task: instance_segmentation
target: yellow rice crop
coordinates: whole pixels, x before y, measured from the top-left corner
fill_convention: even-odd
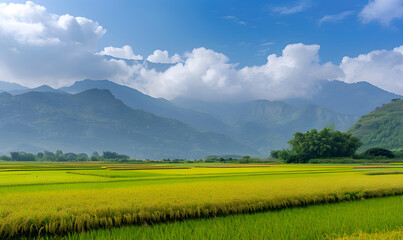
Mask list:
[[[340,201],[390,195],[403,194],[403,175],[361,175],[362,170],[341,167],[327,168],[299,167],[278,166],[280,167],[250,168],[219,168],[161,169],[128,171],[124,174],[134,174],[132,179],[123,181],[119,178],[112,179],[95,176],[78,176],[87,179],[81,184],[74,183],[44,186],[39,188],[14,185],[0,190],[0,239],[19,235],[58,234],[75,231],[81,232],[90,229],[135,224],[152,223],[200,217],[206,217],[260,211],[288,207]],[[136,177],[139,171],[145,174],[156,174],[156,177]],[[118,170],[115,174],[122,174],[123,170]],[[72,179],[78,175],[70,174]],[[64,176],[65,172],[59,173]]]

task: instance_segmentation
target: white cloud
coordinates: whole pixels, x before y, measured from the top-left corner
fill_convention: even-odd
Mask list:
[[[21,44],[40,45],[44,46],[49,45],[54,45],[77,44],[89,48],[95,49],[98,40],[106,31],[94,21],[81,17],[73,17],[67,14],[60,16],[48,13],[44,7],[29,1],[26,4],[0,3],[0,32],[10,38]]]
[[[121,48],[111,47],[105,47],[103,51],[100,52],[101,55],[110,56],[117,58],[131,60],[143,60],[143,57],[139,55],[135,55],[131,47],[127,45],[126,45]]]
[[[174,63],[182,62],[182,59],[180,55],[176,54],[175,54],[171,57],[169,57],[168,52],[168,51],[155,50],[153,54],[147,57],[147,59],[149,62],[156,63],[175,64]]]
[[[403,95],[403,45],[392,50],[376,50],[366,54],[362,54],[354,58],[344,57],[339,67],[345,72],[345,77],[340,80],[342,80],[349,83],[362,81],[366,81],[372,84],[388,91]]]
[[[37,86],[43,84],[49,84],[55,86],[61,86],[76,80],[86,78],[99,78],[112,77],[121,68],[115,63],[110,63],[101,56],[94,55],[98,41],[106,32],[98,23],[86,18],[67,15],[58,15],[50,13],[42,6],[27,1],[25,4],[1,3],[0,8],[0,74],[3,80],[15,82],[29,86]]]
[[[304,11],[308,8],[309,8],[309,5],[307,1],[302,1],[297,4],[292,6],[282,7],[278,7],[272,8],[272,11],[283,15],[286,15],[298,13]]]
[[[327,15],[323,17],[319,20],[319,24],[321,24],[325,22],[335,22],[340,21],[347,17],[348,16],[352,15],[355,12],[351,11],[345,11],[338,14],[332,15]]]
[[[336,66],[330,63],[320,64],[318,55],[319,45],[292,44],[287,46],[283,51],[282,56],[270,55],[267,63],[261,66],[245,67],[237,70],[237,64],[230,64],[227,56],[209,49],[201,48],[194,49],[191,53],[187,53],[185,62],[171,67],[162,73],[154,70],[141,69],[131,85],[136,88],[155,97],[162,97],[170,99],[181,96],[209,100],[227,100],[231,99],[241,100],[261,98],[266,99],[278,99],[295,96],[305,96],[312,92],[316,81],[326,79],[334,79],[343,75],[342,71]]]
[[[262,43],[261,46],[268,46],[276,44],[273,42],[264,42],[266,43]]]
[[[320,80],[332,80],[337,78],[343,76],[343,72],[336,66],[331,63],[320,64],[318,55],[319,45],[305,45],[300,43],[298,44],[291,44],[285,47],[282,52],[282,56],[277,56],[274,54],[268,56],[267,63],[261,66],[246,67],[240,70],[240,76],[245,88],[248,88],[249,94],[257,98],[268,99],[280,99],[290,97],[302,97],[310,95],[315,89],[315,83]]]
[[[235,23],[246,26],[247,24],[246,22],[239,19],[238,17],[234,16],[224,16],[223,19],[229,20]]]
[[[365,23],[368,23],[372,21],[377,21],[384,25],[389,25],[393,19],[403,18],[403,0],[370,0],[368,4],[362,10],[359,15],[360,19]]]
[[[390,51],[375,51],[353,58],[345,57],[339,66],[331,63],[321,63],[319,59],[319,45],[292,44],[285,47],[280,55],[269,55],[266,64],[241,68],[236,64],[231,63],[228,57],[211,49],[197,48],[181,56],[176,54],[170,57],[167,51],[157,50],[147,58],[149,61],[175,64],[162,71],[148,68],[140,62],[124,60],[139,58],[129,46],[118,48],[109,47],[102,50],[103,54],[111,55],[115,58],[108,58],[96,52],[98,40],[107,31],[97,23],[89,19],[67,15],[58,15],[50,13],[42,6],[29,2],[25,4],[0,4],[0,79],[33,87],[46,84],[56,87],[64,86],[83,79],[108,79],[118,83],[136,88],[155,97],[164,97],[170,99],[181,96],[209,100],[280,99],[290,97],[308,96],[315,90],[316,82],[320,80],[342,79],[347,82],[368,81],[380,87],[396,93],[403,94],[402,80],[403,70],[403,46]],[[266,47],[272,43],[265,43]]]
[[[164,97],[169,99],[181,96],[193,97],[197,98],[206,99],[213,97],[213,99],[222,99],[241,92],[240,86],[237,86],[236,79],[237,72],[234,65],[228,63],[229,59],[224,54],[218,53],[208,49],[202,48],[196,48],[192,52],[184,54],[186,59],[183,63],[179,63],[162,72],[158,72],[154,70],[141,69],[131,85],[139,90],[156,97]]]

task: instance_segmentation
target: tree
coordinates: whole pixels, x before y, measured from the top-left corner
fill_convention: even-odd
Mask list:
[[[369,149],[364,152],[364,156],[367,158],[382,157],[391,158],[395,158],[395,156],[393,152],[387,149],[379,147],[374,147]]]
[[[19,153],[20,152],[10,152],[11,159],[15,161],[18,161]]]
[[[99,153],[96,151],[94,151],[91,156],[98,158],[100,157]]]
[[[118,154],[117,152],[105,151],[103,153],[103,158],[106,159],[117,159]]]
[[[81,153],[77,155],[76,160],[77,161],[84,162],[82,161],[87,161],[89,160],[88,155],[84,153]]]
[[[118,154],[117,152],[116,152],[107,151],[103,152],[103,158],[106,159],[128,159],[131,158],[127,155],[122,154]]]
[[[293,138],[289,142],[291,149],[289,150],[283,150],[278,153],[278,157],[288,162],[299,162],[303,163],[308,161],[309,159],[318,158],[341,157],[350,157],[354,155],[356,151],[362,144],[359,139],[353,136],[349,133],[344,133],[339,131],[335,131],[327,128],[325,128],[318,132],[315,128],[305,133],[296,132]]]
[[[55,154],[52,152],[48,151],[44,151],[44,161],[54,161],[55,159]]]
[[[10,152],[11,157],[13,161],[35,161],[36,159],[34,154],[21,152]]]
[[[38,152],[40,153],[37,153],[36,157],[37,155],[37,158],[41,159],[45,156],[42,152]]]
[[[2,155],[0,156],[0,160],[9,161],[13,160],[12,159],[10,156]]]
[[[279,157],[278,154],[279,156],[280,150],[271,150],[270,153],[270,157],[276,159],[280,158]]]

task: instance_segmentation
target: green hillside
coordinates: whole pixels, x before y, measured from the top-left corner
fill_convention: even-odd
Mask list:
[[[357,137],[359,137],[364,144],[362,150],[377,146],[392,149],[398,149],[403,147],[403,100],[395,100],[378,108],[374,111],[361,117],[359,121],[354,124],[348,131]]]

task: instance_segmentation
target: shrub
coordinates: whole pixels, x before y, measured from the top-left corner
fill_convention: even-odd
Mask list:
[[[395,156],[392,151],[389,150],[384,148],[378,147],[374,147],[369,149],[364,152],[364,156],[368,158],[383,157],[392,158],[396,157]]]

